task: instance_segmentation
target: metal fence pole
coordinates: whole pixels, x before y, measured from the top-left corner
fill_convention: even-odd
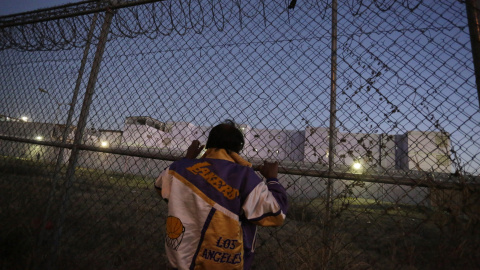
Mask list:
[[[62,143],[66,143],[67,137],[68,139],[69,128],[72,124],[72,120],[75,108],[75,105],[77,102],[78,93],[80,88],[86,64],[89,51],[98,16],[98,13],[95,13],[92,19],[92,24],[91,24],[87,38],[87,40],[83,54],[83,56],[80,67],[71,103],[64,129],[62,135]],[[61,163],[62,163],[63,157],[64,148],[62,148],[57,159],[56,168],[55,172],[58,173],[59,168]]]
[[[75,107],[77,100],[79,90],[83,76],[88,55],[90,48],[91,39],[92,39],[98,17],[98,13],[95,13],[92,19],[92,21],[87,37],[87,41],[84,49],[83,56],[80,67],[71,103],[64,129],[62,133],[62,144],[65,144],[68,136],[68,131],[71,124]],[[59,147],[59,152],[57,158],[53,176],[52,177],[53,181],[45,212],[43,219],[42,228],[44,228],[47,221],[50,217],[51,205],[56,191],[56,187],[59,179],[59,175],[61,170],[61,165],[63,161],[65,147]],[[42,229],[39,239],[38,243],[41,248],[41,242],[43,242],[45,235],[44,236],[45,230]]]
[[[78,147],[82,142],[83,134],[87,121],[91,104],[100,67],[111,23],[114,15],[114,11],[108,9],[105,13],[105,17],[100,34],[87,86],[76,132],[67,170],[66,177],[65,192],[62,201],[60,212],[59,225],[55,235],[53,251],[52,266],[56,265],[56,260],[58,256],[58,252],[60,245],[65,216],[68,207],[69,193],[74,181],[74,175],[80,149]]]
[[[332,26],[331,39],[332,37],[331,46],[331,81],[330,104],[329,142],[328,159],[329,177],[333,174],[334,163],[335,159],[336,127],[336,83],[337,61],[337,0],[332,0]],[[326,213],[326,217],[324,233],[325,248],[324,252],[323,268],[326,270],[329,257],[333,249],[331,238],[332,221],[331,214],[333,205],[332,200],[332,189],[333,181],[330,177],[327,181],[327,186]]]
[[[479,10],[480,6],[480,0],[465,0],[466,5],[468,22],[470,35],[471,47],[474,65],[475,74],[477,87],[477,97],[479,104],[480,108],[480,14]]]

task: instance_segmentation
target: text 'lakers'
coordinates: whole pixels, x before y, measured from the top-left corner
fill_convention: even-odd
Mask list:
[[[208,168],[211,164],[207,162],[200,162],[186,169],[196,175],[198,174],[219,191],[227,198],[231,200],[239,196],[239,190],[228,185],[224,180],[219,177]]]

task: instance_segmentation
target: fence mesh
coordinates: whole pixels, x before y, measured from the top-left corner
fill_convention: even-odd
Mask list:
[[[475,9],[461,1],[299,1],[279,1],[89,1],[23,14],[0,17],[0,213],[1,269],[31,268],[94,269],[165,269],[164,239],[166,207],[153,189],[153,181],[171,161],[181,158],[192,140],[198,139],[205,144],[210,128],[225,119],[233,119],[244,133],[247,142],[241,154],[256,166],[264,160],[280,161],[280,181],[288,190],[290,207],[285,224],[278,228],[260,228],[253,269],[386,269],[479,268],[479,217],[480,113],[466,9]]]

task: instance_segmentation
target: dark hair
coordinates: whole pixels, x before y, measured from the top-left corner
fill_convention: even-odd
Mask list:
[[[209,136],[206,144],[206,148],[220,148],[224,149],[228,152],[232,151],[238,153],[243,149],[244,143],[244,138],[243,134],[237,127],[235,123],[231,120],[225,120],[224,122],[212,128],[209,134]]]

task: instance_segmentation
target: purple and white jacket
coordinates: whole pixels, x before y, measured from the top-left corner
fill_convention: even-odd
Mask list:
[[[237,155],[229,155],[224,149],[210,149],[202,159],[182,159],[173,163],[161,173],[155,183],[155,187],[162,197],[168,201],[168,213],[165,242],[166,252],[171,267],[179,269],[250,269],[253,259],[256,231],[256,225],[265,226],[278,226],[283,224],[288,206],[286,191],[276,178],[267,179],[266,183],[248,166],[249,162],[244,161]]]

